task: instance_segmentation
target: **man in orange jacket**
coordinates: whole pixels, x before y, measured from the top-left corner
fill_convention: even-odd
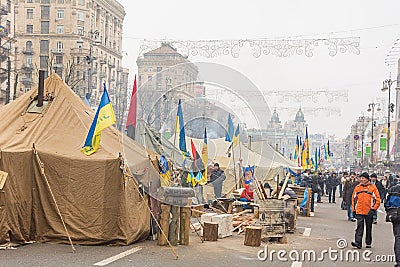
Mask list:
[[[361,249],[362,247],[362,241],[364,229],[364,220],[366,227],[366,248],[371,248],[372,240],[372,228],[373,216],[376,211],[380,205],[380,196],[378,190],[375,185],[370,183],[368,173],[365,172],[360,175],[360,183],[356,186],[352,195],[352,209],[356,219],[357,219],[357,226],[355,236],[355,242],[351,242],[351,246]]]

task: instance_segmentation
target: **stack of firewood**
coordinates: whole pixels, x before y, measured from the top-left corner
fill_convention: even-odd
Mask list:
[[[234,231],[238,230],[238,234],[242,233],[247,226],[250,226],[256,223],[258,218],[259,214],[258,212],[251,213],[251,211],[249,210],[244,210],[244,211],[233,214],[233,231]]]

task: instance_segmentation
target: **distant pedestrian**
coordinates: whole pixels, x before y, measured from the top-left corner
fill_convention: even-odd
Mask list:
[[[384,193],[385,189],[381,181],[377,180],[377,175],[374,173],[372,173],[370,177],[371,179],[371,184],[373,184],[377,187],[380,197],[380,199],[384,198]],[[376,224],[377,222],[377,212],[376,210],[373,216],[373,224]]]
[[[389,191],[384,205],[386,213],[386,221],[391,222],[392,224],[394,239],[394,250],[396,262],[396,266],[400,267],[400,211],[399,213],[400,205],[400,187],[399,180],[400,179],[396,178],[393,183],[397,184],[393,186]]]
[[[335,198],[336,189],[337,187],[340,183],[335,172],[331,172],[333,173],[327,178],[326,185],[328,191],[328,195],[329,203],[336,203]]]
[[[361,249],[364,229],[364,223],[366,227],[366,248],[371,248],[372,240],[372,229],[373,215],[380,205],[380,198],[378,190],[375,185],[371,184],[370,182],[368,173],[365,172],[360,175],[360,182],[355,188],[352,197],[352,209],[355,214],[357,221],[357,226],[355,236],[355,241],[350,243],[352,246]]]
[[[222,190],[223,182],[226,178],[226,176],[224,172],[220,167],[218,163],[214,163],[214,167],[211,173],[209,182],[212,183],[212,184],[214,188],[214,194],[216,198],[221,198],[222,196]]]
[[[353,215],[352,210],[351,204],[352,202],[352,195],[355,187],[357,186],[358,182],[356,179],[355,171],[354,173],[353,170],[350,174],[350,177],[347,177],[347,180],[344,185],[342,195],[344,203],[347,209],[347,214],[349,222],[350,221],[356,221],[356,220]]]

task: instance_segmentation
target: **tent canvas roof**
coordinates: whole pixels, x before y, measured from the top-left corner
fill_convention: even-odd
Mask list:
[[[149,230],[148,222],[149,218],[145,202],[140,197],[136,189],[136,182],[131,179],[125,179],[120,167],[121,163],[120,153],[136,178],[143,180],[158,174],[148,158],[145,148],[125,137],[112,126],[102,132],[100,150],[88,157],[80,151],[95,114],[55,73],[45,80],[45,96],[50,100],[42,114],[25,112],[28,106],[37,93],[37,88],[28,92],[13,102],[0,108],[0,130],[0,169],[9,173],[0,202],[5,208],[0,210],[0,244],[12,242],[21,243],[34,240],[44,242],[67,242],[66,235],[50,194],[50,189],[54,195],[73,241],[82,244],[101,244],[106,243],[129,244],[146,236]],[[44,165],[45,177],[42,176],[33,154],[33,144]],[[48,179],[50,188],[46,184],[44,178]]]

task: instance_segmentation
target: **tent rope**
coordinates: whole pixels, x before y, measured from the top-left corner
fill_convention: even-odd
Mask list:
[[[124,133],[121,133],[121,139],[120,143],[122,151],[121,155],[122,159],[122,164],[121,168],[123,172],[124,178],[124,179],[128,178],[132,178],[135,188],[139,194],[139,195],[144,202],[147,208],[155,222],[156,222],[157,226],[162,234],[166,240],[174,255],[176,260],[178,259],[178,255],[176,251],[168,239],[168,237],[163,230],[151,209],[149,205],[144,196],[140,190],[132,173],[129,167],[125,162],[124,158],[126,158],[125,152],[123,144]],[[147,154],[147,149],[146,152]]]
[[[44,178],[50,193],[53,200],[55,204],[55,206],[57,210],[58,215],[59,215],[68,238],[72,249],[73,254],[74,252],[75,254],[76,250],[73,244],[70,236],[63,218],[51,188],[44,170],[44,164],[41,160],[36,149],[34,143],[33,146],[33,151],[35,155],[35,158],[41,173],[42,177]]]

